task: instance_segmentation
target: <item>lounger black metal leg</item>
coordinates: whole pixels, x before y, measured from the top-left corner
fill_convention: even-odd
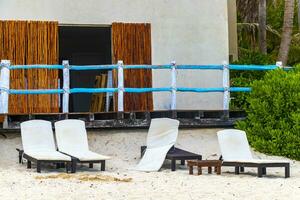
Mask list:
[[[22,154],[19,150],[19,162],[21,165],[22,161]]]
[[[101,171],[105,171],[105,160],[104,160],[102,161],[101,162]]]
[[[89,168],[93,168],[93,163],[89,163]]]
[[[185,160],[181,160],[181,165],[185,165]]]
[[[263,167],[259,166],[258,167],[258,177],[262,177],[263,173]]]
[[[39,161],[38,160],[36,164],[37,166],[37,173],[41,173],[41,162]]]
[[[72,163],[71,162],[67,162],[65,166],[66,172],[67,174],[69,171],[72,172]]]
[[[175,171],[176,169],[176,161],[177,160],[173,159],[171,161],[171,171]]]
[[[235,166],[235,174],[239,174],[239,166]]]
[[[285,166],[285,178],[289,178],[290,176],[290,165],[289,164]]]
[[[31,167],[31,161],[27,160],[27,168],[30,169]]]
[[[244,170],[245,172],[244,167],[240,167],[240,172],[244,172]]]
[[[262,174],[265,175],[266,175],[266,167],[263,167],[262,170]]]
[[[77,160],[75,158],[71,158],[71,173],[75,173],[76,171]]]

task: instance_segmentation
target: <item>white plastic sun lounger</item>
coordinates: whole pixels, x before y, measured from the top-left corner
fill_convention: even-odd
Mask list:
[[[31,168],[31,162],[35,162],[37,166],[37,172],[40,173],[41,171],[41,163],[56,163],[58,164],[63,163],[67,163],[67,171],[71,164],[71,157],[63,154],[57,151],[54,140],[54,136],[52,130],[51,122],[46,121],[42,120],[32,120],[21,123],[21,134],[23,149],[23,156],[27,161],[27,168]],[[73,170],[72,168],[72,172],[74,172]]]
[[[69,120],[65,120],[59,121],[55,123],[56,138],[58,149],[61,152],[71,156],[77,160],[77,162],[85,163],[89,163],[89,167],[92,168],[94,163],[101,163],[101,170],[105,172],[105,160],[110,159],[110,157],[98,154],[89,150],[87,134],[84,121],[71,119]]]
[[[147,140],[147,147],[145,152],[141,160],[138,165],[134,169],[134,170],[150,172],[151,171],[158,171],[162,166],[167,154],[171,147],[175,145],[177,139],[179,122],[180,121],[176,120],[165,118],[159,118],[155,119],[152,119],[148,133]]]
[[[290,165],[289,161],[275,160],[270,160],[256,159],[252,156],[246,134],[244,131],[233,129],[226,130],[218,131],[217,136],[218,134],[218,139],[223,162],[223,166],[235,166],[235,173],[238,174],[244,171],[244,167],[257,167],[258,171],[258,177],[262,177],[262,175],[266,175],[266,167],[285,167],[285,176],[286,178],[290,177]]]

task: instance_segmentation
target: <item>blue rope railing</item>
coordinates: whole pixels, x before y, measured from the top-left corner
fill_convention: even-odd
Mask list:
[[[228,65],[229,69],[232,70],[251,70],[264,71],[273,70],[278,68],[278,66],[274,65]],[[74,65],[70,65],[69,68],[71,70],[107,70],[118,69],[118,65],[90,65],[82,66]],[[9,68],[10,70],[29,69],[64,69],[64,65],[11,65]],[[180,69],[208,70],[221,70],[225,67],[222,65],[175,65],[176,69]],[[173,65],[124,65],[123,68],[126,69],[171,69]],[[289,67],[285,68],[283,69],[292,69]]]
[[[118,92],[118,88],[73,88],[68,91],[61,89],[35,89],[28,90],[12,89],[8,90],[9,94],[61,94],[67,92],[72,94],[79,93],[111,93]],[[228,65],[229,70],[249,70],[264,71],[273,70],[279,67],[275,65]],[[67,67],[71,70],[107,70],[118,69],[118,65],[89,65],[85,66],[71,65]],[[225,65],[176,65],[175,68],[181,70],[187,69],[196,70],[223,70]],[[64,65],[12,65],[8,67],[10,70],[31,69],[64,69]],[[168,92],[175,91],[169,87],[163,87],[161,88],[124,88],[124,92],[129,93],[135,93],[158,92]],[[218,92],[224,92],[226,88],[186,88],[180,87],[175,89],[176,92],[193,92],[197,93]],[[124,65],[123,68],[126,69],[171,69],[175,65]],[[230,87],[227,91],[234,92],[251,92],[251,88],[247,87]],[[293,69],[290,67],[289,67],[283,69],[288,70]],[[5,89],[0,89],[1,91]]]
[[[23,94],[61,94],[66,92],[68,92],[62,89],[46,89],[26,90],[10,89],[8,94],[18,94],[22,95]],[[118,88],[74,88],[69,90],[70,95],[71,94],[82,93],[108,93],[106,92],[113,93],[118,92]],[[138,93],[157,92],[171,92],[173,88],[124,88],[124,92],[129,93]],[[190,92],[199,93],[218,92],[223,92],[226,90],[223,88],[176,88],[177,93],[178,92]],[[232,87],[228,89],[231,92],[251,92],[251,88],[247,87]]]
[[[118,91],[118,89],[116,88],[72,88],[74,89],[70,89],[70,93],[72,94],[77,93],[108,93],[106,92],[113,93]]]
[[[273,70],[279,68],[278,66],[274,65],[229,65],[229,69],[232,70],[243,70],[260,71],[264,71]]]
[[[9,94],[59,94],[64,93],[64,90],[62,89],[44,89],[28,90],[22,90],[14,89],[10,89],[9,92]]]
[[[65,67],[62,65],[13,65],[9,67],[10,70],[14,70],[27,69],[62,69]]]

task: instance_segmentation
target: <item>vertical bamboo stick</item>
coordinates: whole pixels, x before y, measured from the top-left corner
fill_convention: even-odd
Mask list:
[[[124,100],[123,102],[124,94],[124,78],[123,65],[123,61],[118,61],[118,112],[123,112],[124,110]]]
[[[283,68],[283,63],[281,61],[277,61],[276,64],[277,67],[279,68]]]
[[[1,60],[1,69],[0,86],[1,90],[0,103],[0,113],[7,114],[8,114],[8,104],[9,92],[10,74],[9,68],[10,64],[10,61],[8,60]]]
[[[230,87],[230,83],[229,81],[230,77],[229,70],[229,66],[227,62],[225,60],[223,63],[223,86],[224,90],[223,101],[223,109],[226,113],[227,111],[227,115],[230,113],[228,113],[229,111],[230,95],[230,90],[229,92]]]
[[[172,64],[171,73],[171,86],[172,90],[171,95],[171,110],[176,110],[176,93],[177,89],[176,86],[177,88],[176,77],[176,63],[177,62],[173,61],[170,63]]]
[[[69,66],[69,62],[68,60],[64,60],[62,63],[63,67],[64,65],[63,74],[63,88],[64,92],[63,97],[63,113],[69,113],[69,101],[70,85],[70,75]]]

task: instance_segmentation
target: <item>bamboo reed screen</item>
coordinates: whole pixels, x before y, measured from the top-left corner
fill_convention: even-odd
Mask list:
[[[112,23],[112,39],[113,59],[113,63],[117,63],[118,60],[123,60],[124,64],[151,64],[151,24],[122,23]],[[143,93],[139,94],[131,93],[125,93],[124,98],[124,111],[149,111],[153,110],[153,98],[152,93]],[[145,88],[152,87],[152,71],[145,69],[131,69],[127,70],[124,70],[124,86],[127,87]],[[116,70],[113,74],[114,83],[115,87],[117,84],[117,75]],[[114,97],[114,107],[117,111],[117,94]]]
[[[0,21],[0,59],[7,59],[11,61],[11,64],[58,64],[58,23],[56,22],[19,21]],[[58,88],[58,70],[36,69],[32,69],[30,70],[11,70],[10,88],[15,89],[43,89]],[[10,95],[9,100],[9,113],[44,113],[59,112],[58,95]]]

